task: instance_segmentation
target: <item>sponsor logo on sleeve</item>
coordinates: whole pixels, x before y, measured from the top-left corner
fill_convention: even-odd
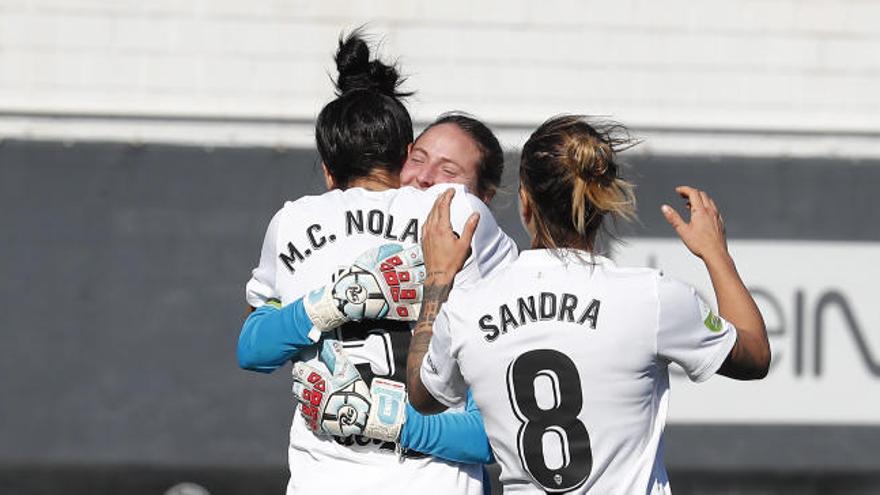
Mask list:
[[[425,359],[430,370],[433,374],[438,374],[438,371],[431,358],[430,355],[426,355]]]
[[[704,325],[712,332],[717,333],[721,331],[723,327],[722,319],[716,315],[710,310],[707,315],[704,321]]]

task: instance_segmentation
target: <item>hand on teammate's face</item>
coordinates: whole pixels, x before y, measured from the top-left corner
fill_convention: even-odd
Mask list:
[[[727,247],[724,223],[715,203],[706,192],[687,186],[678,186],[675,191],[681,196],[687,200],[687,206],[690,212],[690,222],[685,222],[675,209],[668,205],[661,205],[661,211],[666,219],[676,231],[687,247],[693,254],[705,260],[714,256],[727,255]]]
[[[479,213],[474,213],[468,218],[460,237],[453,231],[450,219],[450,206],[455,193],[455,189],[449,189],[438,197],[424,224],[422,235],[422,247],[425,265],[429,281],[451,282],[455,275],[462,267],[470,252],[471,241],[479,220]]]

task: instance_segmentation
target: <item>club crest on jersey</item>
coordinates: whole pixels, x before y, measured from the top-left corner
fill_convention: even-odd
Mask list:
[[[547,292],[517,298],[515,304],[501,304],[496,314],[485,314],[479,320],[480,329],[487,334],[483,337],[489,342],[493,342],[500,336],[521,326],[540,321],[558,321],[586,325],[591,329],[595,329],[597,325],[601,301],[597,299],[592,299],[588,302],[580,301],[577,296],[567,293],[558,294]]]

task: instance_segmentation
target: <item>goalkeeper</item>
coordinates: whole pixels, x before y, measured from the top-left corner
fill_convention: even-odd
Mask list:
[[[246,320],[239,339],[238,354],[240,367],[255,371],[270,372],[294,360],[295,395],[302,403],[302,414],[312,432],[343,437],[361,435],[371,439],[397,443],[406,451],[423,453],[455,462],[485,464],[493,460],[479,411],[471,399],[464,411],[425,416],[406,404],[402,393],[399,399],[401,407],[390,421],[381,422],[379,414],[370,414],[372,404],[382,398],[387,400],[396,383],[374,377],[369,388],[341,347],[340,342],[325,335],[348,322],[386,318],[414,322],[419,313],[424,268],[420,247],[416,245],[405,249],[395,244],[387,244],[369,251],[357,259],[353,266],[339,271],[331,283],[284,307],[274,300],[256,309]],[[303,363],[297,359],[300,352],[311,348],[320,343],[319,359],[327,369]],[[368,293],[381,294],[375,307],[359,304],[355,293]],[[340,407],[346,407],[350,415],[347,421],[337,419]],[[340,392],[347,395],[348,404],[333,404]],[[394,408],[390,403],[384,409]]]
[[[338,71],[337,98],[322,108],[316,123],[316,143],[322,160],[328,192],[286,203],[268,225],[259,264],[247,286],[247,302],[257,310],[246,321],[239,339],[238,357],[242,367],[267,373],[293,360],[296,395],[301,404],[291,427],[288,454],[291,474],[286,493],[454,493],[477,495],[483,492],[482,464],[491,458],[480,416],[473,403],[441,419],[424,418],[403,403],[407,352],[412,334],[409,323],[386,318],[415,319],[419,287],[411,285],[419,276],[417,245],[423,223],[436,199],[449,185],[431,187],[424,191],[397,187],[412,139],[412,124],[398,87],[400,80],[395,69],[370,58],[366,44],[355,34],[341,41],[336,57]],[[451,207],[452,227],[462,233],[475,229],[472,255],[456,279],[457,286],[473,284],[516,258],[516,244],[498,227],[484,203],[460,186]],[[485,171],[449,152],[441,158],[444,182],[470,183],[475,177],[464,174],[452,178],[455,170]],[[327,275],[352,262],[354,266],[341,272],[331,286],[310,295],[305,291],[327,284]],[[355,260],[356,255],[377,247],[373,260]],[[401,246],[393,253],[381,250],[391,239]],[[420,154],[413,167],[433,170]],[[347,321],[380,316],[387,319],[365,322]],[[381,289],[368,283],[372,281],[389,285]],[[447,149],[453,150],[452,141],[443,140]],[[391,260],[399,256],[400,266]]]

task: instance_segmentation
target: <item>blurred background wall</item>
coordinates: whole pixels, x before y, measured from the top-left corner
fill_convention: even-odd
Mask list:
[[[776,360],[767,381],[746,385],[717,378],[697,386],[675,376],[666,448],[675,493],[877,493],[880,487],[880,322],[875,281],[880,279],[880,117],[880,2],[865,0],[616,1],[366,2],[122,0],[0,0],[0,298],[4,316],[0,322],[0,493],[162,493],[177,482],[195,481],[213,493],[280,493],[286,480],[286,440],[292,409],[287,372],[264,376],[237,370],[233,351],[244,312],[243,285],[256,262],[266,223],[285,199],[322,191],[318,160],[313,148],[313,118],[331,95],[332,55],[340,32],[367,23],[386,57],[398,59],[413,91],[410,108],[419,128],[447,109],[467,110],[491,124],[509,152],[503,192],[492,204],[505,229],[522,242],[514,199],[518,147],[542,120],[559,112],[609,116],[630,126],[644,143],[626,154],[638,187],[641,223],[630,228],[615,255],[623,263],[657,266],[699,287],[711,300],[705,275],[662,220],[657,207],[676,200],[672,188],[685,182],[711,191],[724,212],[732,250],[766,317]]]

